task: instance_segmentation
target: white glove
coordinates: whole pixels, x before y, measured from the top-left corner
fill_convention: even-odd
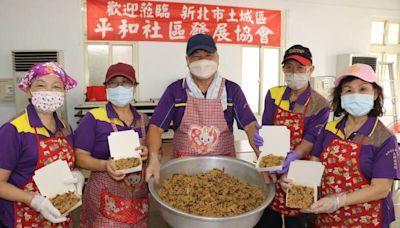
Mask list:
[[[63,180],[64,184],[68,185],[70,184],[74,184],[76,194],[77,193],[80,197],[82,194],[82,190],[84,185],[85,179],[81,172],[75,169],[75,170],[72,171],[73,178],[68,178]]]
[[[35,194],[32,199],[30,203],[30,207],[36,211],[42,214],[42,216],[48,220],[53,223],[59,223],[64,222],[68,219],[64,216],[61,216],[60,212],[54,207],[48,199],[44,197],[39,194]]]
[[[331,213],[335,211],[344,205],[346,201],[346,195],[345,193],[341,193],[339,194],[335,194],[324,197],[319,200],[312,205],[311,205],[309,209],[302,209],[301,211],[305,213],[313,213],[317,214],[324,213]]]

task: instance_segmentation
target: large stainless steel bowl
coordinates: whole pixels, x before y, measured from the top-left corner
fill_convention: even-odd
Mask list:
[[[161,199],[158,194],[158,189],[162,186],[156,184],[154,178],[149,179],[149,189],[157,204],[163,218],[169,225],[175,228],[244,228],[253,227],[260,219],[264,210],[271,202],[275,194],[275,188],[273,184],[265,185],[262,175],[255,169],[254,165],[238,159],[226,157],[210,157],[187,157],[171,160],[165,163],[161,168],[160,183],[177,173],[185,173],[191,175],[207,171],[214,168],[224,169],[226,173],[228,173],[238,178],[245,183],[257,185],[266,196],[266,200],[257,208],[246,213],[235,216],[221,217],[208,217],[192,215],[173,208]]]

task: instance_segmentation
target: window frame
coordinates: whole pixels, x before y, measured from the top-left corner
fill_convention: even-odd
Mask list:
[[[400,19],[373,18],[371,22],[371,37],[372,35],[372,22],[384,22],[383,44],[372,43],[370,42],[370,46],[369,51],[373,54],[381,55],[382,59],[378,63],[387,62],[388,55],[396,55],[397,59],[393,67],[397,70],[394,72],[394,85],[395,89],[394,94],[391,94],[393,99],[395,99],[396,103],[396,107],[397,109],[392,113],[384,113],[383,117],[393,117],[393,122],[397,121],[399,120],[400,106],[399,92],[400,86],[399,87],[400,77],[400,28],[399,31],[397,44],[388,44],[389,28],[389,24],[400,24]],[[379,81],[382,86],[385,79],[381,80],[384,76],[388,68],[383,66],[382,64],[378,64],[377,74],[379,75]],[[397,115],[398,116],[393,116],[393,113]]]
[[[241,71],[241,83],[243,83],[243,81],[244,75],[242,74],[243,66],[243,49],[246,48],[258,48],[259,50],[259,54],[258,59],[259,63],[258,82],[258,99],[257,110],[252,110],[254,114],[258,115],[262,115],[264,111],[264,105],[265,97],[268,91],[265,91],[264,84],[264,77],[265,73],[264,64],[264,53],[266,49],[271,49],[278,50],[278,59],[277,66],[278,70],[278,86],[283,84],[283,75],[281,67],[282,55],[282,46],[280,47],[261,46],[247,45],[242,45],[241,48],[241,63],[242,63],[240,71]],[[250,98],[246,96],[246,100]]]
[[[83,30],[83,62],[84,72],[85,86],[89,86],[89,68],[88,45],[108,45],[108,64],[111,65],[113,61],[112,59],[113,55],[113,46],[132,46],[132,65],[135,70],[136,74],[137,81],[140,82],[139,65],[139,59],[138,61],[139,53],[139,47],[138,42],[130,41],[95,41],[87,39],[87,15],[86,0],[81,0],[81,13],[83,24],[82,28]],[[140,100],[140,86],[138,86],[134,96],[135,100]]]

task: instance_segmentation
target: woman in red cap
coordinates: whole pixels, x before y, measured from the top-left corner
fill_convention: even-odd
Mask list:
[[[325,171],[322,179],[320,199],[309,208],[302,211],[317,214],[317,227],[382,227],[387,228],[394,219],[394,209],[390,190],[393,180],[399,178],[399,167],[398,163],[399,151],[396,138],[377,117],[383,115],[383,94],[382,89],[377,83],[377,79],[373,70],[369,65],[361,64],[355,64],[335,80],[332,105],[336,117],[343,117],[327,123],[314,145],[312,154],[313,160],[320,161],[325,165]],[[280,183],[285,190],[291,186],[286,178]]]
[[[132,66],[124,63],[117,63],[109,67],[106,75],[105,82],[107,89],[107,96],[108,102],[105,107],[97,108],[90,111],[83,117],[75,133],[75,148],[77,156],[77,166],[92,171],[86,186],[83,197],[83,202],[80,227],[129,227],[142,228],[147,227],[148,210],[149,206],[148,191],[147,185],[144,179],[144,174],[145,166],[142,171],[125,175],[116,169],[114,161],[110,158],[110,154],[107,137],[113,132],[130,130],[133,129],[139,134],[141,146],[135,149],[141,151],[142,160],[146,161],[148,152],[144,143],[148,118],[145,114],[139,113],[136,110],[130,103],[133,99],[133,97],[137,83],[134,70]]]
[[[56,112],[64,103],[65,93],[77,85],[76,81],[71,78],[56,62],[47,62],[33,65],[19,85],[20,89],[27,93],[30,102],[23,113],[15,117],[0,128],[0,142],[1,146],[0,155],[0,227],[72,227],[71,216],[61,216],[60,212],[54,207],[48,199],[41,195],[33,179],[35,171],[59,159],[66,161],[71,169],[77,193],[81,194],[84,181],[83,175],[79,171],[74,170],[75,156],[73,148],[73,137],[70,125],[59,118]]]

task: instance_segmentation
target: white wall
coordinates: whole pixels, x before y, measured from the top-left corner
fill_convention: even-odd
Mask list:
[[[286,48],[296,43],[300,43],[310,48],[313,54],[316,67],[315,75],[335,75],[336,54],[345,53],[368,53],[370,36],[370,24],[373,17],[400,18],[400,0],[394,0],[323,0],[248,0],[244,1],[228,0],[211,0],[202,2],[209,4],[217,4],[260,8],[281,9],[286,11],[283,46]],[[11,50],[32,49],[56,49],[64,51],[64,61],[67,72],[76,78],[80,85],[71,91],[68,96],[68,115],[70,123],[75,125],[74,112],[73,107],[84,101],[83,50],[82,46],[83,40],[81,6],[80,0],[0,0],[0,27],[2,35],[0,37],[0,78],[12,77],[12,71]],[[139,42],[139,59],[140,99],[159,98],[167,84],[186,74],[185,51],[185,43],[171,43]],[[218,45],[220,58],[220,71],[229,79],[241,83],[240,76],[241,50],[239,45]],[[15,114],[15,107],[9,103],[0,103],[0,125]],[[181,2],[199,2],[194,0],[181,0]]]
[[[64,50],[64,64],[66,71],[78,81],[79,85],[76,89],[71,90],[67,97],[68,113],[69,119],[73,119],[73,107],[83,101],[84,82],[83,75],[83,50],[81,14],[80,0],[70,0],[66,1],[60,0],[53,1],[47,0],[0,0],[0,27],[1,31],[0,42],[0,78],[12,77],[12,50],[39,50],[41,49]],[[0,125],[15,115],[15,106],[4,103],[0,103]]]
[[[184,43],[165,43],[145,42],[139,42],[139,71],[138,75],[139,79],[139,93],[140,100],[147,100],[151,98],[159,98],[163,93],[166,87],[171,83],[175,81],[179,78],[185,77],[186,73],[185,68],[186,67],[185,52],[186,47]]]
[[[138,75],[140,84],[139,86],[140,100],[147,100],[151,98],[159,98],[163,93],[166,87],[171,83],[187,75],[186,57],[186,43],[168,43],[140,42],[139,45],[139,68]],[[241,49],[239,45],[234,45],[226,44],[217,46],[220,57],[220,67],[219,69],[227,79],[235,81],[239,83],[241,80],[241,73],[240,68],[231,66],[240,66],[241,62]],[[225,56],[231,56],[228,58]]]

